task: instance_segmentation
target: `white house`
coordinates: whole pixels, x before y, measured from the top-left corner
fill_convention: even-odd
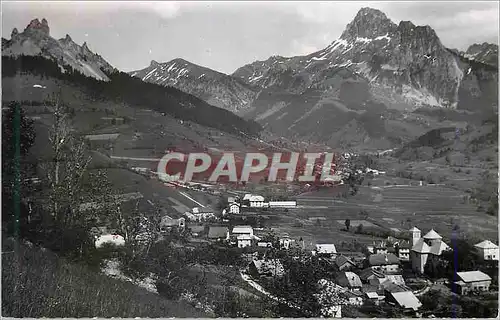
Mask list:
[[[316,244],[316,247],[315,254],[322,255],[330,256],[331,257],[335,257],[336,253],[337,253],[336,248],[334,244]]]
[[[232,235],[237,236],[243,235],[254,236],[254,232],[252,227],[250,226],[245,225],[241,226],[235,226],[232,231]]]
[[[280,248],[287,250],[291,247],[289,246],[296,240],[291,239],[288,237],[284,237],[279,239],[279,244]]]
[[[421,238],[421,232],[418,228],[414,227],[410,231],[412,238],[412,247],[410,257],[412,264],[412,269],[417,272],[423,274],[426,265],[436,264],[444,251],[450,250],[450,247],[442,241],[442,237],[435,231],[433,229]]]
[[[257,208],[266,206],[264,197],[259,195],[247,194],[246,193],[242,200],[245,204],[247,200],[248,202],[250,207],[257,207]]]
[[[101,247],[106,243],[111,244],[117,246],[123,246],[125,245],[125,241],[123,237],[124,236],[111,234],[107,234],[105,235],[97,236],[95,242],[96,249]]]
[[[230,214],[239,214],[240,212],[240,205],[238,203],[234,202],[228,205],[228,210]]]
[[[495,244],[489,240],[485,240],[473,246],[476,248],[476,249],[480,257],[484,260],[493,260],[498,261],[499,259],[499,247]]]
[[[464,272],[458,272],[456,273],[460,280],[455,283],[457,288],[458,293],[462,294],[466,294],[470,292],[481,291],[488,291],[492,281],[491,277],[484,273],[480,271],[468,271]]]
[[[238,248],[243,248],[252,246],[252,243],[253,237],[249,235],[243,234],[238,236],[237,237],[237,244]]]

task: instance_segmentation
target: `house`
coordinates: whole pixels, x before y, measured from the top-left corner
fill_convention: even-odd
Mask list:
[[[263,196],[250,194],[245,194],[242,200],[243,206],[247,206],[259,208],[265,207],[265,200]]]
[[[457,285],[457,293],[464,294],[471,292],[484,291],[488,291],[492,281],[491,277],[484,273],[480,271],[468,271],[466,272],[458,272],[456,273],[460,280],[454,283]]]
[[[335,258],[337,252],[336,248],[334,244],[316,244],[316,249],[314,252],[314,254],[316,254],[320,256]]]
[[[206,231],[206,229],[204,225],[189,225],[187,228],[193,237],[197,237],[205,233]]]
[[[258,247],[271,248],[273,247],[273,244],[270,242],[263,241],[259,241],[257,244]]]
[[[387,292],[385,299],[386,303],[397,306],[405,311],[410,311],[414,312],[418,311],[422,304],[419,300],[413,293],[412,291],[396,291],[394,292]]]
[[[234,202],[233,203],[229,203],[228,208],[228,212],[231,214],[239,214],[240,212],[240,205],[238,203]]]
[[[281,249],[289,250],[292,243],[296,241],[288,237],[284,237],[279,239],[279,245]]]
[[[337,276],[336,281],[340,286],[345,287],[351,290],[358,290],[362,288],[362,283],[358,275],[352,272],[342,272]]]
[[[232,235],[237,236],[235,237],[242,235],[254,236],[254,231],[252,227],[247,225],[241,225],[239,226],[235,226],[232,231]]]
[[[421,231],[415,227],[409,230],[412,238],[412,246],[410,254],[410,258],[412,265],[412,269],[416,272],[421,274],[425,273],[426,265],[432,268],[436,266],[440,257],[444,251],[450,250],[450,247],[443,241],[441,236],[436,231],[432,229],[423,237],[421,237]]]
[[[202,208],[195,207],[190,214],[186,213],[186,217],[192,221],[196,221],[200,222],[203,221],[212,220],[216,218],[214,210],[208,207],[200,207]]]
[[[339,255],[335,260],[335,264],[337,267],[339,271],[350,270],[356,268],[356,264],[350,259],[347,257],[343,255]]]
[[[396,273],[400,271],[400,262],[398,257],[393,254],[389,253],[387,254],[373,254],[368,257],[367,263],[370,268],[374,270],[381,271],[385,273]]]
[[[367,300],[376,305],[378,305],[385,299],[384,292],[383,290],[379,290],[379,287],[375,285],[368,285],[364,284],[361,290],[365,295]]]
[[[237,236],[237,244],[238,248],[243,248],[252,246],[252,244],[254,237],[249,235],[244,234],[242,235]]]
[[[399,243],[396,247],[396,252],[401,262],[402,261],[410,261],[410,245],[407,243]]]
[[[363,304],[363,298],[364,294],[362,292],[350,291],[345,291],[341,293],[341,296],[347,299],[347,304],[351,305],[352,306],[362,306]]]
[[[228,240],[229,238],[229,230],[227,227],[223,226],[210,226],[209,228],[208,237],[210,240],[221,241]]]
[[[160,226],[160,231],[163,232],[167,232],[175,230],[184,230],[186,225],[185,222],[185,218],[174,219],[169,216],[163,216],[161,219],[159,226]]]
[[[475,245],[474,246],[477,251],[477,252],[481,259],[486,260],[491,260],[498,261],[499,259],[499,247],[495,244],[489,240],[485,240]]]
[[[123,246],[125,245],[125,241],[123,236],[114,234],[104,234],[106,235],[96,236],[95,242],[95,246],[96,248],[100,248],[105,245],[103,244],[108,244],[116,246]]]
[[[367,268],[362,270],[359,274],[361,281],[368,284],[377,286],[386,281],[387,281],[386,275],[382,272],[371,268]]]
[[[283,266],[278,259],[271,259],[267,260],[253,260],[249,265],[248,270],[250,275],[255,278],[262,277],[280,277],[284,275],[285,271]]]

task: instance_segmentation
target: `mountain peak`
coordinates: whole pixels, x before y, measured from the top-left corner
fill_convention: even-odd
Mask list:
[[[351,40],[358,37],[363,38],[373,38],[385,35],[396,29],[396,25],[380,10],[367,7],[363,7],[358,12],[355,17],[347,26],[341,36],[342,39]]]
[[[19,34],[18,30],[17,28],[13,28],[11,35],[11,38],[13,38]]]
[[[40,22],[38,18],[32,20],[31,21],[25,29],[24,31],[27,32],[40,32],[48,36],[50,33],[50,29],[47,21],[44,17],[41,22]]]

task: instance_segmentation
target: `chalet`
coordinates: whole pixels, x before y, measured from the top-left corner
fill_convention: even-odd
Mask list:
[[[374,285],[368,285],[364,284],[361,290],[365,295],[367,300],[376,305],[378,305],[385,299],[384,292],[383,290],[380,290],[378,286]]]
[[[367,263],[370,268],[374,270],[381,271],[385,273],[395,273],[400,272],[400,262],[397,256],[393,254],[389,253],[387,254],[373,254],[369,256]]]
[[[404,311],[408,312],[416,312],[421,308],[422,304],[416,296],[410,291],[394,291],[392,292],[387,292],[385,298],[385,302],[391,305],[397,306]]]
[[[351,290],[358,290],[362,288],[362,283],[358,275],[352,272],[340,272],[336,279],[337,284],[338,284],[343,287],[347,288]]]
[[[163,216],[161,219],[159,226],[160,226],[160,231],[163,232],[169,232],[175,230],[184,230],[185,228],[185,218],[174,219],[169,216]]]
[[[209,240],[222,241],[229,240],[229,230],[227,227],[223,226],[210,226],[209,229],[208,236]]]
[[[245,194],[242,200],[243,206],[248,206],[252,207],[259,208],[265,207],[265,200],[263,196],[250,194]]]
[[[499,247],[495,244],[489,240],[485,240],[475,245],[474,246],[480,258],[484,260],[491,260],[498,261],[499,259]]]
[[[334,244],[316,244],[316,249],[313,254],[317,254],[319,256],[334,258],[336,257],[337,250]]]
[[[371,268],[367,268],[362,270],[359,274],[361,281],[368,284],[377,286],[386,281],[387,281],[386,275],[382,272]]]
[[[412,269],[418,273],[423,274],[426,266],[432,267],[437,265],[440,257],[444,251],[450,250],[449,246],[443,241],[441,236],[437,232],[432,229],[425,235],[421,238],[421,232],[418,228],[414,227],[409,231],[412,237],[412,246],[410,255],[410,259],[412,263]]]
[[[204,225],[189,225],[187,228],[193,237],[196,237],[201,236],[201,235],[206,233],[206,229]]]
[[[407,243],[399,243],[396,247],[396,252],[400,261],[410,261],[410,245]]]
[[[356,268],[356,264],[350,259],[347,257],[343,255],[338,255],[335,260],[335,264],[337,267],[339,271],[351,270],[355,268]]]
[[[279,245],[281,249],[289,250],[291,245],[296,241],[288,237],[284,237],[279,239]]]
[[[341,293],[341,296],[345,298],[347,300],[347,304],[351,305],[352,306],[362,306],[364,301],[363,302],[363,298],[364,294],[362,292],[350,291],[345,291]]]
[[[457,293],[464,294],[471,292],[488,291],[492,281],[491,277],[484,273],[480,271],[469,271],[465,272],[458,272],[456,273],[460,280],[455,283],[457,287]]]
[[[245,235],[240,235],[236,237],[237,241],[237,244],[238,248],[243,248],[252,246],[254,238],[253,236]]]
[[[268,260],[253,260],[249,265],[248,270],[251,276],[255,278],[264,277],[280,277],[284,275],[285,271],[283,266],[278,259],[272,259]]]
[[[240,204],[233,202],[234,203],[229,203],[228,208],[228,212],[231,214],[239,214],[240,212]]]
[[[196,207],[194,208],[193,208],[191,213],[187,213],[185,214],[187,218],[191,221],[196,221],[200,222],[202,221],[213,220],[216,218],[214,210],[210,208],[206,207],[202,207],[200,208]]]
[[[273,246],[274,245],[270,242],[263,241],[259,241],[258,243],[257,241],[257,246],[259,247],[268,248],[272,248]]]
[[[254,231],[252,227],[247,225],[241,225],[239,226],[235,226],[232,231],[231,234],[235,236],[246,235],[250,236],[254,236]]]

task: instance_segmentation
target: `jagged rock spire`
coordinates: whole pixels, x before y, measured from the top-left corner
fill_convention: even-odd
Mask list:
[[[38,18],[36,18],[31,21],[25,29],[24,32],[40,32],[46,35],[50,35],[50,29],[47,21],[44,17],[41,22],[40,22]]]

